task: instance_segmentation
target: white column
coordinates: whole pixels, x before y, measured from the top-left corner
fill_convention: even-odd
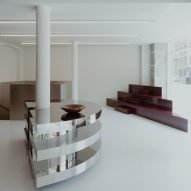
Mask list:
[[[42,109],[49,108],[50,106],[50,8],[46,6],[42,5],[36,7],[36,58],[36,105],[37,109]]]
[[[78,100],[78,42],[73,42],[73,60],[72,75],[72,100]]]

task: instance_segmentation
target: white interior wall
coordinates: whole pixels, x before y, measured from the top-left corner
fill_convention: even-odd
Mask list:
[[[151,79],[152,85],[160,87],[162,87],[162,96],[163,98],[167,98],[167,72],[167,43],[155,43],[151,45]]]
[[[58,81],[63,81],[61,80],[67,81],[71,81],[72,77],[71,79],[72,71],[71,67],[72,59],[72,47],[68,46],[64,46],[66,47],[53,47],[51,51],[51,71],[52,71],[51,75],[51,79]]]
[[[71,79],[71,73],[72,53],[72,47],[68,46],[55,46],[51,47],[51,80],[56,81],[70,81]],[[24,76],[24,80],[35,80],[36,64],[36,51],[35,46],[28,46],[23,48],[23,54]]]
[[[141,45],[141,84],[144,85],[151,85],[151,78],[150,74],[151,62],[151,45],[149,44],[143,44],[145,45]]]
[[[0,59],[1,57],[0,66],[0,82],[3,82],[16,81],[20,80],[20,74],[21,70],[20,65],[20,51],[15,47],[8,44],[0,44]]]
[[[168,43],[167,52],[167,98],[174,101],[173,98],[174,93],[173,92],[174,87],[173,86],[174,70],[173,64],[174,60],[174,48],[173,43]]]
[[[174,83],[173,84],[173,112],[177,114],[190,120],[191,120],[191,107],[189,106],[191,95],[191,86],[186,84]]]
[[[107,97],[117,97],[117,90],[124,90],[128,91],[128,84],[132,83],[137,84],[141,84],[141,51],[140,46],[136,45],[114,45],[116,46],[108,45],[79,45],[79,99],[95,102],[101,105],[104,105]],[[35,67],[36,65],[35,46],[27,46],[23,48],[23,68],[20,68],[19,60],[16,58],[16,54],[13,50],[9,50],[9,47],[3,50],[0,49],[0,55],[4,56],[4,60],[8,59],[7,60],[8,65],[5,65],[5,70],[4,68],[3,61],[0,66],[4,70],[0,70],[3,76],[2,80],[7,81],[13,81],[17,80],[21,72],[17,70],[23,70],[23,80],[35,80]],[[72,58],[72,46],[53,46],[51,52],[51,80],[62,80],[69,81],[71,80]],[[67,87],[62,87],[62,91],[69,91],[67,92],[62,92],[62,98],[71,98],[71,84],[68,84]],[[145,75],[145,79],[149,77]],[[148,82],[148,79],[144,80]]]
[[[36,52],[35,47],[31,46],[27,47],[24,47],[23,50],[23,76],[24,80],[35,80],[36,76],[35,78],[36,68]]]
[[[79,51],[79,98],[83,100],[91,101],[97,103],[104,106],[106,102],[106,98],[111,97],[117,97],[117,90],[124,90],[128,91],[128,84],[132,83],[136,84],[140,84],[140,46],[134,45],[125,45],[105,46],[99,45],[95,46],[86,45],[88,46],[80,46]]]

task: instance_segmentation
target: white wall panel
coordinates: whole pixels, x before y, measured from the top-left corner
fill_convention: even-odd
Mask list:
[[[87,45],[89,46],[80,46],[79,51],[79,98],[84,100],[91,101],[95,102],[101,105],[105,105],[107,97],[117,97],[117,91],[120,90],[128,91],[128,84],[132,83],[136,84],[140,84],[140,47],[135,45],[124,45],[118,46],[120,45],[110,46],[93,46]]]
[[[71,80],[71,73],[72,53],[72,47],[68,46],[63,47],[57,46],[53,46],[55,47],[51,47],[51,80],[60,81],[64,80],[66,81]],[[24,60],[23,58],[24,66],[24,80],[35,80],[35,75],[36,67],[35,62],[36,64],[36,56],[35,47],[33,46],[28,46],[23,49],[24,51],[23,50]]]
[[[18,81],[20,78],[20,52],[18,49],[8,45],[4,44],[0,44],[0,59],[1,57],[0,64],[0,82]]]

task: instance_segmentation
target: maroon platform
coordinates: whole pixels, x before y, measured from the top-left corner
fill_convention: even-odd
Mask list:
[[[147,86],[135,85],[130,84],[129,87],[129,92],[118,91],[118,95],[116,99],[107,98],[107,105],[112,107],[116,109],[118,111],[128,114],[134,114],[153,120],[180,130],[187,132],[188,130],[188,120],[172,113],[172,100],[162,99],[162,88],[160,87]]]

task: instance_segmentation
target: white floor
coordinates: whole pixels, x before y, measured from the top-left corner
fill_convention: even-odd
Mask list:
[[[102,132],[102,155],[98,163],[93,167],[84,173],[71,179],[46,187],[39,189],[45,191],[128,191],[191,191],[191,134],[182,132],[178,130],[151,121],[134,115],[126,115],[115,111],[109,108],[103,108],[102,118],[101,119],[103,127]],[[23,122],[19,121],[0,121],[0,191],[35,191],[27,156],[24,141]]]

